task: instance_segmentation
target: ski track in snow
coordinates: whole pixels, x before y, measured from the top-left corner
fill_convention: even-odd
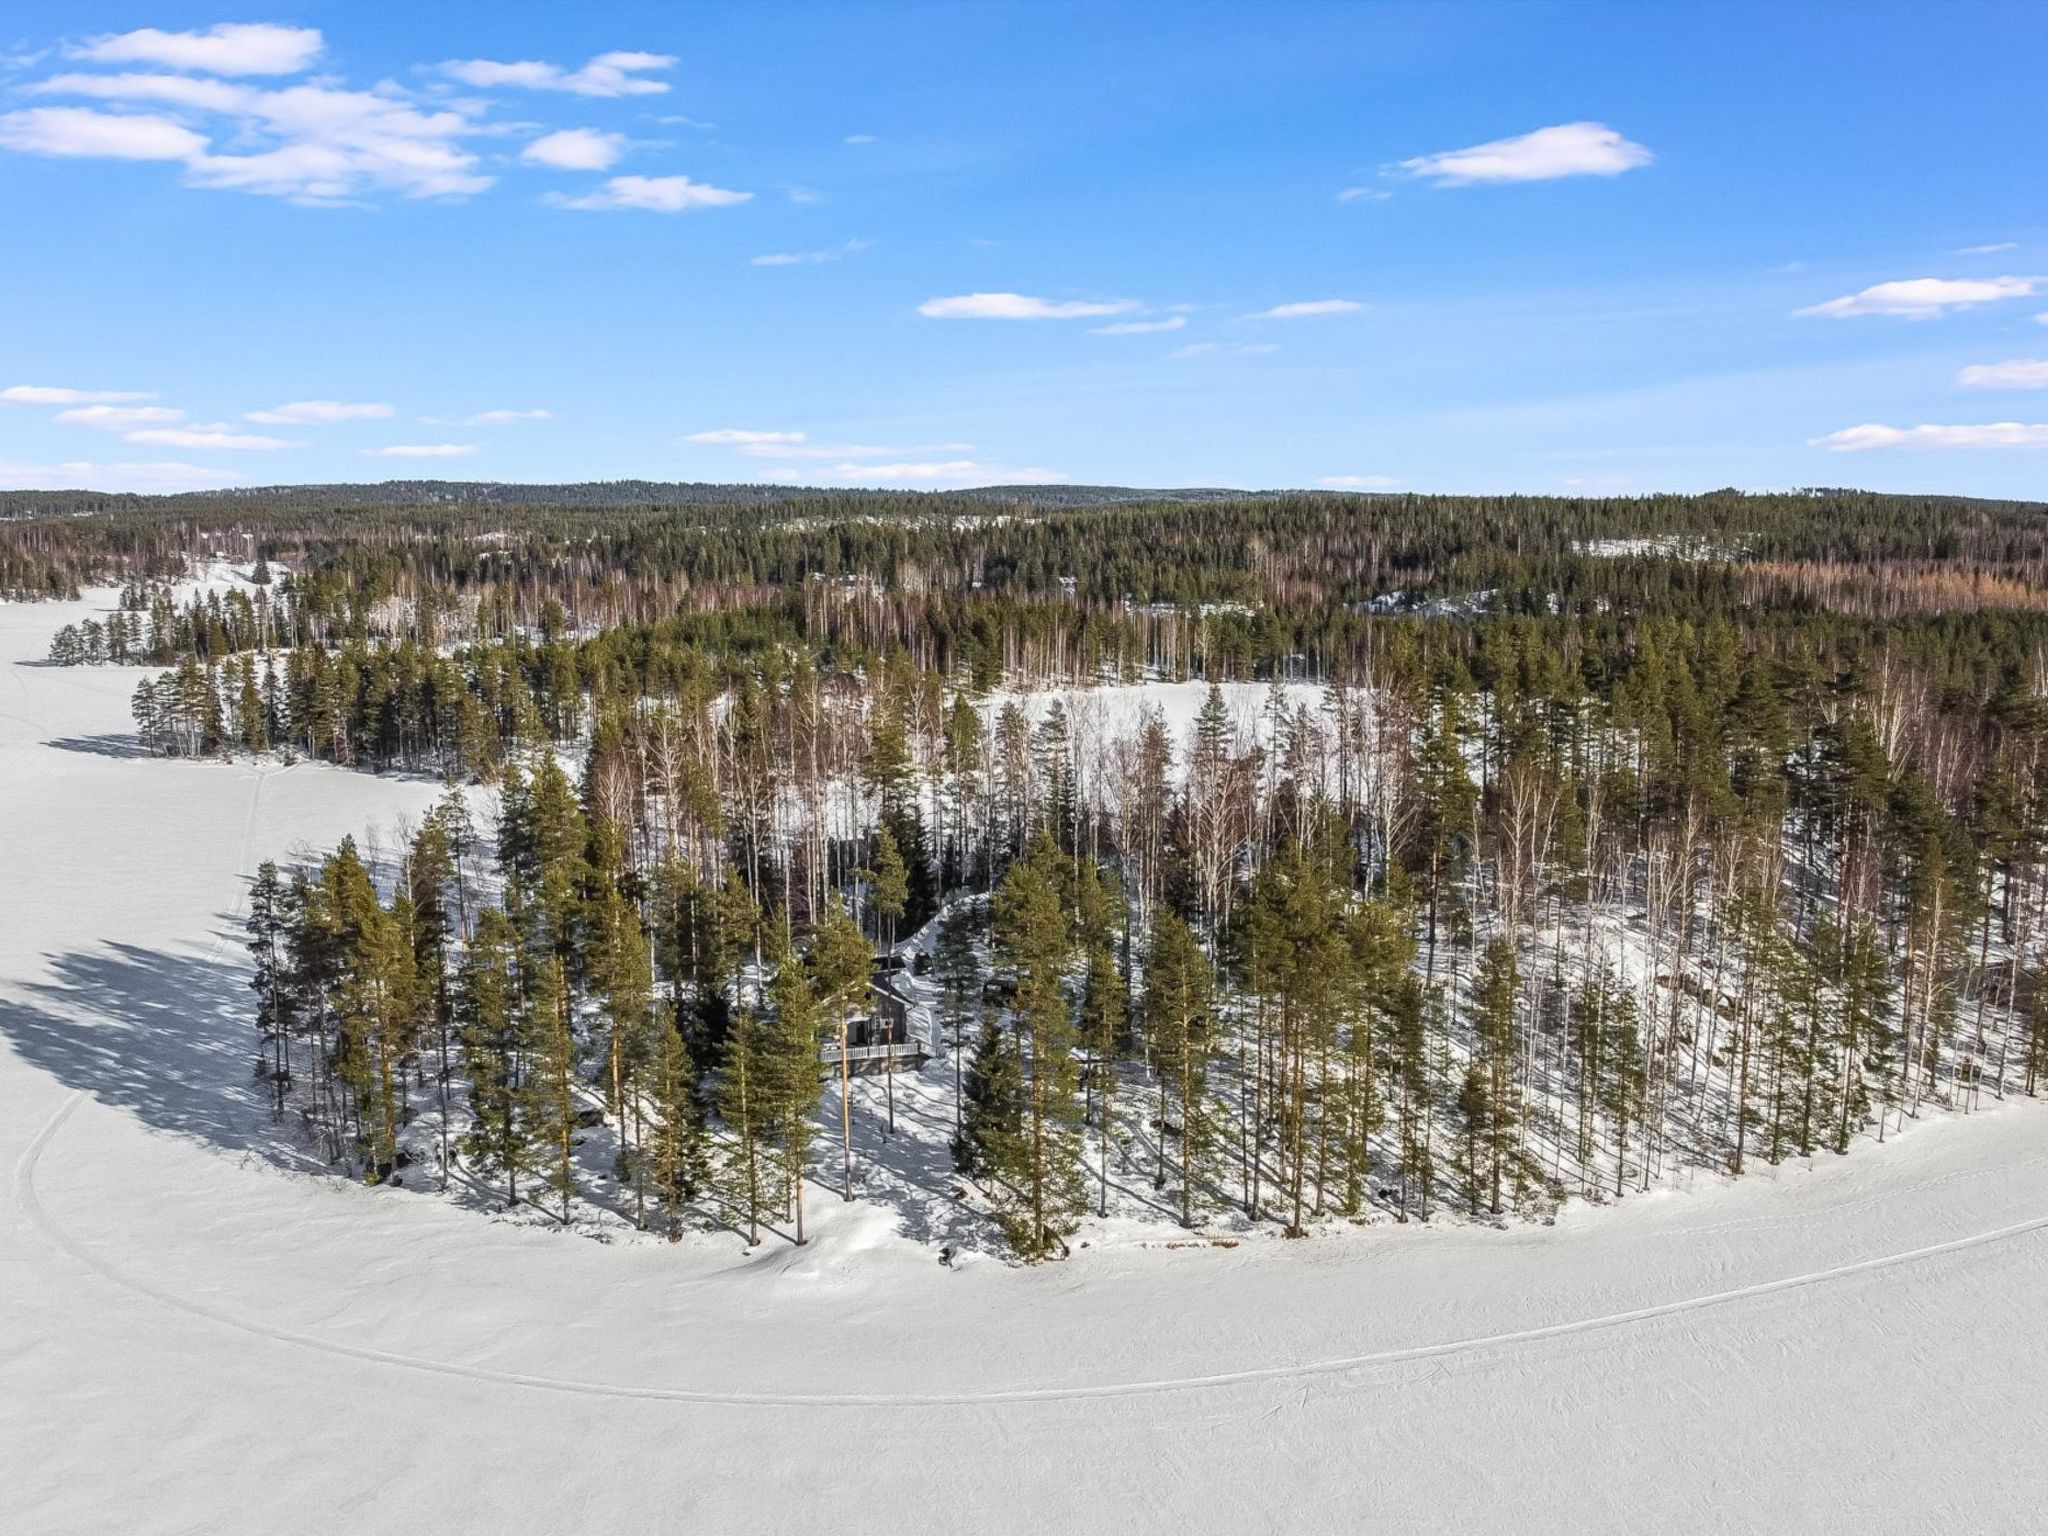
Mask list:
[[[979,1392],[841,1394],[759,1393],[605,1383],[506,1371],[374,1349],[237,1316],[137,1279],[89,1250],[51,1218],[35,1189],[34,1172],[43,1152],[86,1095],[75,1092],[41,1130],[18,1162],[15,1177],[16,1200],[45,1234],[68,1255],[111,1284],[222,1327],[299,1348],[387,1366],[510,1386],[609,1398],[808,1409],[942,1407],[1134,1397],[1330,1375],[1529,1344],[1733,1304],[2003,1242],[2048,1229],[2048,1214],[1990,1231],[1773,1280],[1587,1318],[1493,1334],[1342,1357],[1172,1378]]]

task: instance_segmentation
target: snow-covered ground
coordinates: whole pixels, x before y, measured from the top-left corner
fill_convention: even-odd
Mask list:
[[[984,1260],[947,1270],[884,1209],[814,1194],[812,1246],[588,1242],[400,1191],[360,1189],[298,1169],[263,1116],[237,926],[244,878],[257,861],[416,817],[436,786],[325,769],[155,761],[135,756],[126,703],[140,671],[38,666],[53,630],[94,608],[0,606],[0,1159],[13,1173],[0,1218],[0,1526],[37,1532],[684,1531],[1613,1531],[2037,1529],[2048,1515],[2048,1105],[1923,1121],[1884,1147],[1676,1189],[1515,1229],[1384,1227],[1346,1237],[1187,1250],[1115,1242],[1033,1271]]]

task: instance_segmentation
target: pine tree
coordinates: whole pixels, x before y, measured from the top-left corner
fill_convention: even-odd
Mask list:
[[[907,871],[896,839],[886,821],[879,827],[877,861],[871,901],[880,923],[883,954],[893,954],[898,923],[904,915],[909,896]],[[894,1081],[895,1050],[891,1048],[884,1058],[887,1135],[895,1134],[895,1104]],[[896,1044],[892,1031],[888,1044],[892,1047]]]
[[[639,1219],[640,1190],[650,1176],[665,1213],[665,1232],[671,1243],[681,1238],[685,1210],[705,1179],[704,1135],[696,1094],[696,1074],[686,1041],[673,1021],[648,1022],[653,1035],[646,1084],[654,1115],[653,1127],[645,1133],[635,1151],[636,1223]],[[740,1015],[750,1031],[756,1027],[751,1013]]]
[[[547,952],[534,967],[527,1002],[530,1030],[536,1046],[532,1071],[531,1126],[543,1186],[560,1202],[560,1220],[566,1225],[571,1219],[571,1203],[577,1191],[574,1155],[577,1115],[578,1053],[570,1019],[570,997],[560,958]]]
[[[273,1120],[283,1119],[290,1080],[288,1039],[292,1028],[284,940],[293,918],[289,892],[273,860],[261,862],[250,889],[247,948],[255,964],[249,983],[258,995],[257,1027],[261,1044],[270,1050],[268,1071],[273,1087]]]
[[[1213,969],[1192,929],[1176,913],[1162,910],[1156,917],[1146,964],[1142,1013],[1146,1045],[1158,1082],[1157,1131],[1159,1154],[1155,1184],[1167,1186],[1167,1145],[1174,1136],[1172,1117],[1178,1115],[1180,1222],[1193,1227],[1200,1209],[1199,1186],[1209,1176],[1216,1143],[1215,1123],[1207,1077],[1213,1048]]]
[[[1080,1157],[1082,1111],[1074,1051],[1077,1037],[1064,986],[1070,939],[1063,894],[1064,856],[1043,830],[1028,857],[1011,868],[995,898],[992,929],[997,953],[1013,984],[1012,1019],[1023,1082],[1023,1120],[1016,1148],[1003,1148],[997,1171],[1004,1181],[996,1215],[1014,1249],[1028,1259],[1044,1258],[1063,1247],[1086,1202]]]
[[[950,909],[941,923],[933,958],[933,978],[939,990],[939,1015],[953,1063],[955,1108],[954,1143],[957,1149],[963,1138],[963,1063],[968,1026],[975,1020],[984,984],[984,971],[976,944],[977,918],[973,906],[964,902]]]
[[[718,1112],[731,1138],[723,1153],[720,1183],[724,1197],[739,1210],[746,1225],[748,1247],[756,1245],[770,1181],[771,1156],[778,1127],[777,1064],[769,1028],[751,1009],[740,1009],[723,1045],[718,1067],[716,1097]]]
[[[1503,1181],[1510,1168],[1511,1137],[1520,1117],[1519,1088],[1515,1067],[1515,1007],[1520,974],[1512,948],[1505,939],[1495,939],[1482,954],[1474,976],[1475,1034],[1474,1068],[1480,1076],[1476,1093],[1469,1078],[1461,1099],[1470,1131],[1478,1137],[1483,1153],[1483,1168],[1471,1167],[1469,1174],[1486,1186],[1490,1211],[1497,1216],[1503,1211]],[[1517,1163],[1512,1169],[1519,1184],[1522,1171]]]
[[[782,947],[767,991],[773,1028],[765,1044],[767,1104],[763,1117],[779,1155],[794,1207],[796,1241],[800,1246],[805,1239],[804,1183],[823,1087],[819,1049],[825,1026],[812,974],[788,945]]]
[[[818,934],[810,964],[822,1001],[837,1033],[843,1164],[843,1199],[853,1200],[853,1156],[851,1134],[850,1022],[869,995],[874,955],[868,941],[850,917],[835,907]]]
[[[507,1208],[519,1203],[519,1177],[535,1168],[541,1149],[535,1139],[535,1038],[532,1015],[521,999],[517,930],[501,909],[486,907],[479,915],[475,931],[463,954],[455,1003],[464,1068],[469,1080],[472,1121],[461,1142],[462,1156],[484,1176],[504,1178]]]

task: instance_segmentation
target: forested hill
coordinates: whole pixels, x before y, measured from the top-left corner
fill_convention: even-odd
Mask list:
[[[87,490],[0,491],[0,516],[58,515],[157,508],[192,511],[258,507],[280,511],[311,508],[461,506],[544,506],[556,508],[651,508],[720,505],[808,504],[846,500],[921,503],[958,498],[1050,508],[1077,508],[1139,504],[1208,503],[1254,500],[1303,493],[1210,487],[1159,489],[1107,486],[1019,484],[940,491],[866,491],[778,484],[671,482],[631,479],[555,484],[428,480],[265,486],[157,496]]]

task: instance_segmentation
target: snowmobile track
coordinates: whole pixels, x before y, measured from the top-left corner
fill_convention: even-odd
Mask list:
[[[2048,1230],[2048,1214],[1940,1243],[1717,1292],[1587,1318],[1467,1338],[1319,1360],[1184,1377],[1051,1387],[898,1394],[757,1393],[596,1382],[493,1369],[355,1345],[237,1315],[136,1279],[95,1254],[54,1221],[42,1205],[33,1177],[42,1154],[87,1094],[73,1092],[27,1147],[15,1167],[15,1195],[22,1209],[61,1250],[110,1284],[231,1330],[332,1356],[464,1380],[595,1397],[713,1405],[819,1409],[984,1406],[1146,1396],[1318,1377],[1544,1342],[1722,1306],[1917,1262]]]

